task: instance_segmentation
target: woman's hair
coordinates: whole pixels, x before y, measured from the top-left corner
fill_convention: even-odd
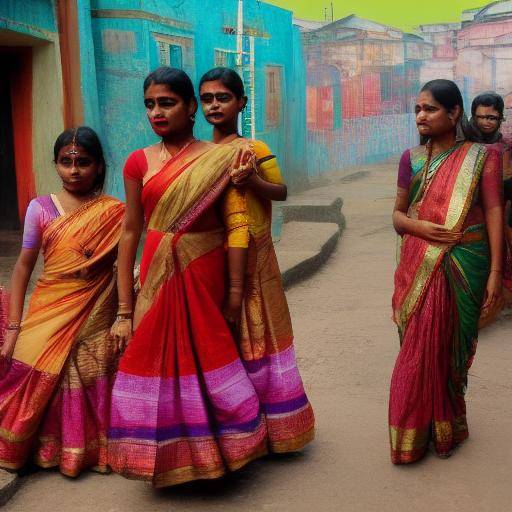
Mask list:
[[[100,140],[97,134],[92,128],[85,126],[79,126],[79,127],[68,129],[61,133],[57,138],[54,145],[54,162],[57,162],[60,150],[67,145],[74,144],[84,149],[93,160],[102,167],[102,172],[98,173],[94,186],[94,190],[99,191],[103,189],[107,168],[104,156],[103,148]]]
[[[243,81],[238,73],[230,68],[222,67],[217,67],[212,69],[203,75],[200,81],[199,90],[205,82],[214,81],[219,81],[234,94],[237,99],[239,100],[245,97],[245,93]]]
[[[464,107],[462,95],[458,86],[452,81],[444,79],[438,79],[427,82],[422,88],[420,92],[430,92],[435,100],[443,106],[448,111],[452,111],[456,106],[460,107],[462,112]]]
[[[193,84],[189,76],[182,70],[166,66],[162,66],[151,72],[145,79],[143,86],[144,93],[152,84],[161,85],[167,85],[171,91],[181,97],[186,104],[190,104],[191,102],[196,100]]]
[[[475,97],[472,103],[471,109],[472,117],[476,116],[476,111],[479,106],[491,107],[495,109],[499,114],[502,119],[503,117],[505,107],[503,98],[498,94],[494,92],[485,92]]]
[[[455,107],[460,106],[461,112],[456,128],[457,134],[457,140],[464,140],[468,138],[468,122],[464,112],[464,107],[463,98],[459,88],[456,83],[450,80],[442,79],[435,79],[424,84],[420,92],[430,92],[435,101],[442,105],[450,113]],[[422,136],[420,138],[420,144],[424,145],[428,142],[428,137]]]

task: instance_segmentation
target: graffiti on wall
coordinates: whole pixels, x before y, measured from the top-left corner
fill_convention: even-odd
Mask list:
[[[415,98],[422,83],[435,78],[446,78],[456,81],[460,87],[468,110],[473,98],[481,92],[493,90],[505,96],[508,115],[512,116],[512,1],[498,1],[483,8],[461,12],[461,22],[420,26],[414,35],[352,15],[330,23],[302,23],[304,51],[307,73],[307,95],[308,163],[310,176],[350,166],[378,162],[397,155],[406,147],[417,143],[417,135],[414,124],[414,110]],[[512,122],[504,125],[505,134],[512,132]]]

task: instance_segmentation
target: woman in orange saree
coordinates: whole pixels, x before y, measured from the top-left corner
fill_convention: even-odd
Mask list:
[[[230,180],[230,166],[238,150],[229,146],[216,146],[193,138],[193,117],[197,108],[192,83],[186,74],[179,70],[163,67],[150,74],[144,83],[145,102],[149,119],[156,134],[162,137],[162,142],[132,153],[125,166],[127,213],[120,248],[119,271],[119,319],[113,327],[112,333],[122,341],[132,338],[121,360],[113,391],[109,435],[109,463],[113,470],[127,477],[150,480],[158,488],[192,480],[217,478],[266,453],[266,427],[255,390],[245,371],[223,312],[236,309],[232,291],[243,285],[243,258],[238,271],[226,276],[225,225],[227,215],[242,228],[246,223],[244,211],[226,211],[222,217],[222,195]],[[144,221],[147,229],[140,269],[141,288],[134,307],[131,282],[136,250]]]
[[[427,145],[405,151],[400,164],[397,198],[393,218],[395,229],[403,236],[399,264],[395,274],[395,290],[393,298],[394,319],[399,329],[401,347],[392,376],[389,409],[389,421],[392,463],[400,464],[413,462],[423,457],[431,440],[437,453],[443,457],[449,456],[457,445],[468,437],[465,398],[468,371],[475,353],[481,309],[493,308],[500,296],[503,259],[503,211],[500,155],[482,145],[458,139],[456,128],[463,115],[462,97],[455,83],[445,80],[436,80],[425,85],[417,100],[416,119],[420,135],[429,139]]]
[[[59,194],[39,197],[31,202],[27,213],[22,250],[13,274],[5,339],[1,349],[3,369],[0,385],[0,468],[18,470],[32,457],[38,466],[47,467],[59,466],[62,473],[73,477],[90,466],[106,472],[106,442],[111,382],[117,359],[117,348],[114,340],[109,338],[109,327],[115,317],[116,293],[113,271],[124,208],[119,200],[100,194],[106,171],[100,141],[89,127],[64,131],[56,141],[54,153],[58,172],[63,182],[63,189]],[[40,249],[44,257],[44,270],[37,283],[24,321],[20,324],[27,285]]]

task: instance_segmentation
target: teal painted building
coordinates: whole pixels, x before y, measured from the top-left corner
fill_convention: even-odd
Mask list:
[[[150,71],[163,64],[183,68],[196,84],[204,72],[217,65],[233,67],[242,73],[250,100],[241,125],[244,134],[265,140],[278,156],[287,182],[293,188],[303,187],[307,180],[305,108],[306,80],[300,32],[293,24],[292,12],[255,0],[243,0],[243,35],[238,38],[239,0],[46,0],[31,0],[29,4],[21,0],[1,0],[0,5],[0,54],[2,68],[8,79],[4,81],[0,103],[0,132],[14,135],[2,138],[1,153],[11,155],[12,159],[2,159],[0,204],[6,207],[0,211],[6,229],[18,228],[29,200],[37,195],[54,191],[59,185],[52,161],[52,148],[56,137],[64,128],[84,124],[96,129],[104,142],[109,166],[107,192],[123,198],[122,169],[126,158],[131,151],[156,141],[145,115],[142,86],[144,78]],[[195,136],[209,140],[212,131],[199,112]],[[25,101],[17,99],[21,93]]]
[[[107,188],[116,195],[122,196],[122,168],[124,160],[130,152],[156,140],[146,119],[142,98],[142,82],[149,71],[163,64],[183,68],[197,85],[203,73],[218,65],[236,68],[243,74],[249,96],[255,99],[249,103],[243,124],[244,134],[264,140],[279,157],[287,183],[296,188],[304,185],[307,175],[305,152],[306,139],[305,122],[305,72],[299,30],[293,25],[291,12],[254,0],[244,0],[243,5],[244,34],[241,41],[243,53],[240,58],[237,49],[238,0],[194,0],[190,2],[158,0],[78,0],[83,12],[90,12],[89,17],[83,16],[80,42],[84,95],[84,121],[101,131],[112,169]],[[211,129],[198,112],[195,136],[207,139],[211,137]]]

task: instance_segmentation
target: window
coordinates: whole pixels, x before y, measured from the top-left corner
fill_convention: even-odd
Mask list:
[[[281,125],[282,109],[282,68],[277,66],[267,66],[266,71],[266,125],[269,127],[275,127]]]
[[[226,67],[234,69],[236,68],[236,52],[233,51],[216,49],[215,52],[215,67]]]
[[[159,40],[161,41],[157,41],[159,54],[159,64],[181,69],[183,66],[183,55],[182,46],[175,44],[169,44],[168,42]]]

